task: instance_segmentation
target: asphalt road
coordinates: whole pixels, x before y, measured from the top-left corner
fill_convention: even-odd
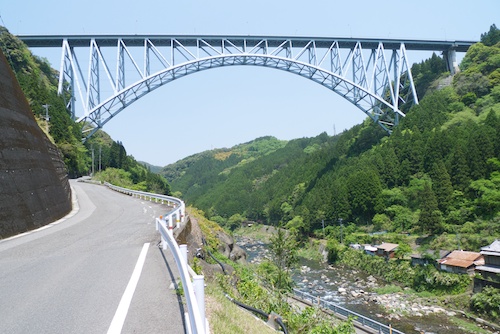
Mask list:
[[[41,229],[13,238],[0,241],[0,333],[184,333],[183,315],[184,311],[174,290],[170,289],[171,283],[179,278],[175,263],[168,250],[164,251],[157,247],[159,236],[155,229],[155,218],[167,211],[164,206],[117,193],[102,186],[72,181],[71,184],[78,198],[77,209],[60,221]]]

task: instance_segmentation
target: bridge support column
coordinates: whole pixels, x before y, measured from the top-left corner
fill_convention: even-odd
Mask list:
[[[452,49],[443,52],[443,55],[445,59],[447,65],[447,69],[449,70],[451,75],[453,75],[459,72],[460,72],[456,58],[456,50]]]

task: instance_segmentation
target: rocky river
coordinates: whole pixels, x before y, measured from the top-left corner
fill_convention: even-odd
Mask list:
[[[362,272],[339,266],[333,266],[306,259],[301,258],[298,268],[294,271],[293,276],[297,289],[337,304],[387,325],[391,324],[395,328],[406,333],[429,334],[433,333],[446,334],[471,333],[460,327],[453,318],[463,318],[459,312],[432,305],[426,300],[404,292],[391,293],[379,295],[373,290],[387,284],[374,277],[366,275]],[[237,237],[237,244],[247,252],[247,261],[251,263],[258,263],[267,257],[269,253],[265,243],[246,237]],[[494,333],[486,330],[482,333]]]

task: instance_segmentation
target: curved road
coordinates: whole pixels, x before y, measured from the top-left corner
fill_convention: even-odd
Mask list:
[[[114,192],[103,186],[72,181],[71,185],[78,199],[76,207],[70,215],[51,225],[16,237],[0,241],[0,332],[7,333],[184,333],[183,314],[177,295],[169,286],[179,277],[176,266],[168,250],[163,252],[157,247],[159,236],[155,229],[155,219],[166,211],[167,207]]]

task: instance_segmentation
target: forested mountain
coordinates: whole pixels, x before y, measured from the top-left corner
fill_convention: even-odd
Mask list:
[[[234,148],[223,151],[207,151],[165,168],[163,172],[171,182],[173,190],[182,192],[183,198],[217,221],[226,221],[234,215],[273,224],[283,223],[305,234],[311,234],[325,221],[329,224],[336,224],[340,221],[353,223],[358,226],[371,225],[378,230],[432,233],[451,232],[471,233],[476,232],[491,237],[500,230],[500,46],[497,28],[493,25],[491,31],[480,37],[483,42],[471,47],[460,65],[461,71],[451,79],[441,58],[435,55],[426,61],[413,66],[412,70],[420,96],[420,104],[412,107],[390,137],[369,120],[332,138],[324,133],[314,138],[295,139],[246,161]]]
[[[170,194],[170,188],[166,180],[157,174],[153,173],[146,167],[139,163],[131,156],[127,155],[125,148],[120,142],[113,141],[106,133],[101,130],[83,144],[81,140],[81,124],[74,122],[65,108],[64,98],[57,94],[58,79],[59,75],[57,71],[52,69],[48,61],[32,54],[25,44],[14,36],[10,34],[6,28],[0,26],[0,46],[2,51],[13,70],[20,84],[37,121],[50,139],[56,144],[63,156],[69,177],[77,177],[95,172],[101,171],[101,179],[108,180],[110,176],[119,185],[166,194]],[[49,120],[45,119],[48,111]],[[43,106],[47,105],[48,110]]]

